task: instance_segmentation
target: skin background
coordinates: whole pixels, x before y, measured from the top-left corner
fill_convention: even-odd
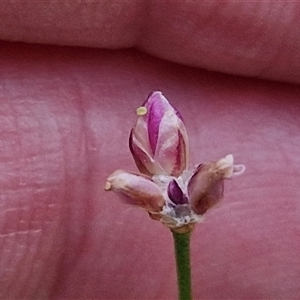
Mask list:
[[[128,133],[136,119],[135,110],[152,90],[161,90],[183,116],[190,136],[191,152],[191,164],[217,159],[232,152],[237,163],[245,163],[247,172],[242,176],[226,182],[225,199],[221,205],[207,214],[205,222],[197,226],[192,237],[193,282],[195,299],[291,299],[300,296],[299,283],[299,174],[299,86],[224,75],[169,63],[132,50],[109,51],[93,49],[2,43],[0,54],[1,94],[1,207],[0,264],[1,297],[13,299],[23,297],[118,299],[176,299],[174,259],[171,235],[161,224],[150,219],[143,210],[121,204],[115,194],[102,191],[105,178],[116,169],[136,170],[128,148]]]
[[[0,39],[12,41],[61,45],[95,47],[109,49],[116,49],[133,47],[164,59],[183,64],[226,73],[298,83],[300,82],[300,58],[299,54],[300,42],[300,3],[296,1],[285,0],[279,1],[268,0],[260,1],[233,1],[229,0],[193,1],[142,1],[138,0],[126,1],[113,0],[109,1],[70,1],[66,0],[54,1],[45,0],[40,2],[28,0],[16,1],[0,1]]]
[[[190,138],[192,164],[218,159],[229,153],[233,154],[237,163],[244,163],[248,169],[242,176],[226,182],[224,200],[219,207],[208,213],[204,223],[197,226],[192,237],[193,288],[195,299],[298,299],[300,295],[299,219],[300,211],[299,199],[300,89],[298,85],[227,75],[203,70],[207,69],[242,75],[299,83],[299,26],[297,2],[263,2],[259,5],[228,2],[218,5],[217,1],[202,5],[192,2],[182,5],[160,6],[154,2],[146,8],[135,4],[124,6],[119,3],[84,6],[69,5],[65,1],[32,5],[29,0],[17,5],[0,3],[0,38],[12,41],[107,48],[97,49],[0,42],[0,299],[176,299],[177,294],[172,240],[169,232],[161,224],[150,219],[144,211],[121,203],[113,193],[105,193],[103,187],[106,177],[116,169],[136,170],[128,148],[128,134],[136,119],[135,110],[152,90],[160,90],[183,115]],[[133,49],[119,48],[134,47],[172,62],[153,57]]]

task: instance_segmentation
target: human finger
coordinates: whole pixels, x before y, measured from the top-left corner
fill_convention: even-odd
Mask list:
[[[299,266],[298,211],[299,188],[297,179],[299,175],[299,86],[246,79],[193,69],[155,59],[132,50],[111,52],[93,49],[67,48],[12,44],[1,44],[0,62],[1,136],[0,150],[1,164],[0,193],[1,230],[0,234],[1,298],[10,299],[26,298],[79,299],[172,299],[176,297],[175,272],[172,241],[169,232],[158,222],[151,220],[144,211],[124,205],[114,195],[103,191],[104,179],[116,169],[136,170],[128,148],[128,134],[135,121],[135,111],[152,89],[161,90],[182,115],[186,123],[191,145],[191,165],[216,159],[233,152],[237,163],[244,163],[248,169],[243,176],[227,184],[223,204],[206,216],[205,222],[196,227],[192,240],[193,281],[195,298],[264,298],[296,298],[300,293],[298,281]]]
[[[298,83],[300,82],[300,61],[299,57],[300,41],[300,22],[298,17],[300,8],[298,1],[268,1],[191,1],[180,2],[166,1],[106,1],[69,3],[69,1],[41,2],[24,1],[20,2],[0,2],[0,17],[1,21],[0,38],[5,40],[64,45],[96,47],[112,49],[135,47],[153,55],[175,62],[205,69],[232,74]]]

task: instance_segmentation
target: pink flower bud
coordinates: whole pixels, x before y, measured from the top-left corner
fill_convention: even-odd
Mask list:
[[[159,92],[152,92],[141,108],[137,108],[138,121],[130,133],[129,142],[129,147],[138,168],[142,174],[129,173],[121,170],[116,171],[108,177],[105,186],[105,190],[111,190],[117,192],[125,203],[139,206],[147,210],[151,218],[161,222],[173,231],[178,233],[189,232],[193,229],[195,223],[200,222],[206,211],[218,203],[223,198],[224,180],[243,173],[246,168],[242,165],[233,165],[233,155],[228,155],[215,162],[200,164],[195,170],[187,169],[188,157],[188,138],[184,124],[178,111],[170,105],[167,99]]]
[[[191,178],[188,184],[188,193],[190,200],[191,206],[193,210],[196,214],[202,215],[209,209],[219,202],[223,198],[224,184],[224,179],[230,178],[234,175],[239,175],[243,173],[246,168],[242,165],[233,165],[233,155],[227,155],[226,157],[221,159],[218,161],[199,165],[195,172]]]
[[[171,106],[167,99],[163,96],[161,92],[152,92],[142,107],[137,109],[138,118],[137,123],[130,133],[129,146],[136,164],[140,172],[149,175],[156,175],[160,174],[169,175],[177,177],[186,169],[188,157],[188,138],[184,124],[180,115],[177,110]]]
[[[129,173],[121,170],[117,170],[108,177],[105,186],[105,190],[111,190],[118,193],[123,201],[128,204],[139,206],[145,209],[149,212],[160,212],[165,202],[161,189],[152,181],[150,177],[139,174]]]

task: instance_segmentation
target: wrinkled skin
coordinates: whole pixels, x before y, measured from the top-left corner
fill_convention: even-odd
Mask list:
[[[88,10],[83,4],[76,9],[64,3],[64,10],[72,10],[71,18],[80,21],[79,14],[91,22],[80,31],[73,23],[59,15],[58,2],[46,10],[49,16],[43,16],[39,10],[42,6],[0,4],[1,23],[0,39],[68,45],[85,45],[111,49],[120,48],[116,51],[84,48],[32,45],[2,42],[0,54],[0,214],[0,299],[32,298],[41,299],[176,299],[176,279],[171,235],[161,224],[150,219],[144,211],[121,203],[113,193],[104,193],[103,186],[106,177],[116,169],[136,170],[128,148],[128,134],[136,119],[134,112],[152,90],[160,90],[183,115],[190,138],[192,163],[219,159],[228,153],[233,153],[237,163],[244,163],[248,169],[244,175],[226,183],[225,198],[220,207],[209,212],[204,223],[196,227],[192,237],[194,299],[298,299],[300,295],[299,277],[300,273],[299,238],[300,222],[299,159],[300,135],[300,87],[290,83],[300,83],[299,36],[299,3],[249,4],[230,3],[182,4],[167,8],[167,4],[108,4]],[[202,68],[259,77],[254,79],[209,72]],[[138,51],[120,49],[132,46],[173,62],[169,62]],[[165,25],[160,25],[164,11],[169,15]],[[258,43],[249,50],[249,35]],[[276,79],[287,83],[263,80],[259,78]],[[88,15],[96,10],[96,21]]]

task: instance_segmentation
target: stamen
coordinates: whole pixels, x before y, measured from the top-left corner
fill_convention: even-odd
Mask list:
[[[142,106],[138,108],[137,107],[136,112],[137,116],[144,116],[147,112],[147,108],[143,106]]]
[[[244,165],[240,164],[238,165],[234,165],[233,168],[233,175],[236,176],[243,174],[245,172],[246,168]]]
[[[104,188],[105,191],[107,191],[111,189],[112,185],[109,181],[106,181]]]

